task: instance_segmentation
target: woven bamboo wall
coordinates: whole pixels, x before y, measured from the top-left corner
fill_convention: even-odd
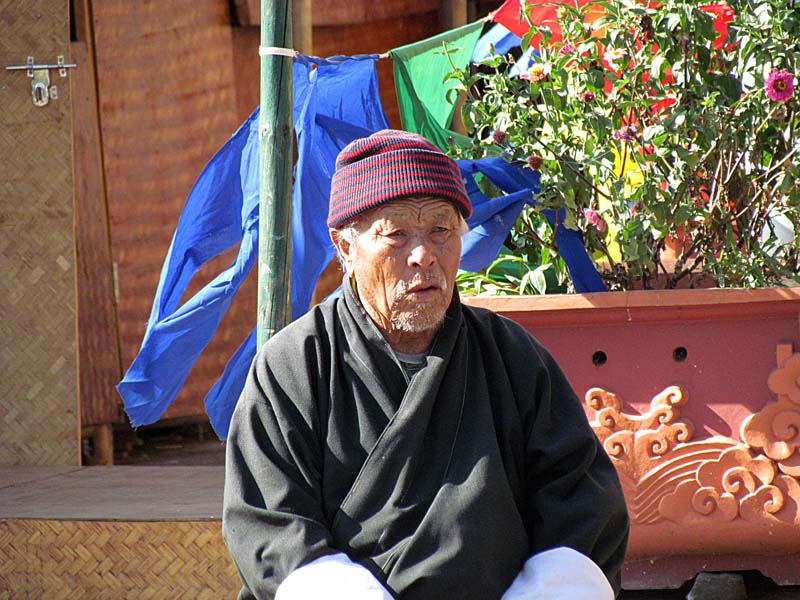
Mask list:
[[[229,7],[227,0],[178,0],[167,3],[133,3],[120,0],[93,2],[99,100],[112,253],[116,268],[119,295],[118,314],[123,369],[128,367],[139,349],[163,262],[181,211],[191,187],[207,161],[220,148],[245,117],[238,109]],[[254,281],[250,281],[234,303],[217,334],[193,370],[181,394],[164,417],[205,417],[202,399],[221,372],[228,358],[253,326],[256,300]],[[231,252],[206,267],[190,288],[191,294],[233,260]]]
[[[50,600],[89,598],[96,600],[188,598],[199,600],[216,600],[235,597],[241,585],[239,578],[222,539],[219,521],[153,522],[8,520],[0,522],[0,600],[22,600],[46,598]]]
[[[0,464],[76,464],[80,461],[77,398],[73,216],[70,143],[70,97],[68,80],[60,77],[57,70],[50,70],[51,85],[56,85],[58,98],[39,108],[32,103],[31,82],[24,71],[10,71],[0,70],[0,224],[0,319],[3,341],[0,357]],[[27,56],[33,56],[37,63],[55,63],[59,54],[69,62],[68,6],[66,0],[35,0],[0,4],[0,62],[3,66],[25,64]]]

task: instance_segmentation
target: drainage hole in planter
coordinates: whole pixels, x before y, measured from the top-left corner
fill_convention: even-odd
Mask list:
[[[678,346],[680,347],[675,348],[673,352],[673,357],[676,362],[681,362],[685,361],[688,355],[688,352],[686,348],[682,346]]]
[[[604,351],[595,351],[592,356],[592,361],[595,366],[600,366],[604,365],[607,361],[607,357]]]

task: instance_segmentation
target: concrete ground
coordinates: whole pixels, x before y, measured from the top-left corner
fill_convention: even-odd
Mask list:
[[[800,586],[778,586],[771,580],[756,572],[746,572],[733,574],[721,574],[722,577],[738,579],[737,585],[725,585],[725,582],[716,580],[717,574],[706,574],[703,581],[700,576],[693,581],[688,582],[678,589],[670,590],[623,590],[617,600],[800,600]]]

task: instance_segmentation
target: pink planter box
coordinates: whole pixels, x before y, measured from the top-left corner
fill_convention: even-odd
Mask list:
[[[800,427],[800,288],[743,290],[680,290],[527,297],[464,298],[465,303],[487,307],[516,321],[533,333],[558,360],[579,396],[585,398],[587,415],[621,476],[633,525],[622,585],[629,589],[677,587],[700,571],[758,570],[782,584],[800,584]]]

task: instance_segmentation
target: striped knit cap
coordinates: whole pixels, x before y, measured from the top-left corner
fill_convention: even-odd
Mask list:
[[[337,228],[359,214],[393,200],[412,197],[434,197],[451,202],[466,219],[471,215],[472,208],[457,164],[430,142],[417,134],[394,130],[382,130],[366,138],[354,140],[343,149],[337,157],[335,172],[332,179],[329,212],[327,223],[330,228]]]

